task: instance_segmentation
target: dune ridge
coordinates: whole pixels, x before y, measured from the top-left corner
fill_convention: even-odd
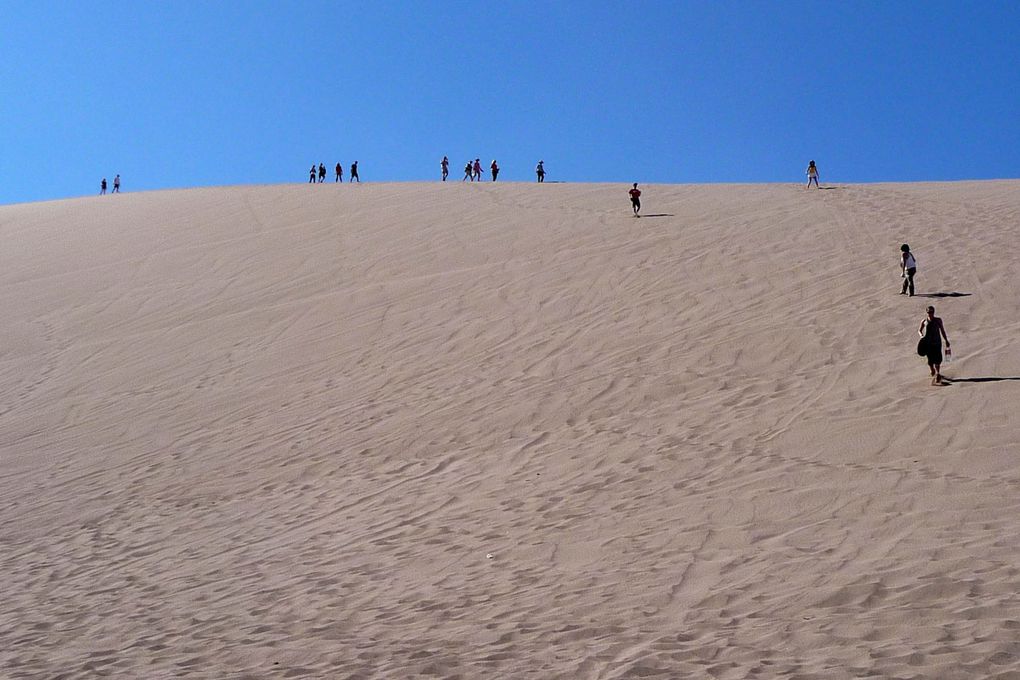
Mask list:
[[[642,186],[645,218],[632,219],[624,185],[406,184],[248,186],[155,192],[0,207],[0,312],[4,321],[0,356],[0,668],[6,677],[457,678],[1020,678],[1019,424],[1020,181],[831,186],[819,191],[792,185]],[[944,367],[951,385],[933,388],[913,347],[925,304],[935,304],[960,359]],[[898,296],[897,248],[906,240],[918,257],[917,298]]]

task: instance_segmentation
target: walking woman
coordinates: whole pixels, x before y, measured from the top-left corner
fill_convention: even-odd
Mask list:
[[[940,369],[943,358],[942,353],[942,340],[945,340],[947,354],[951,353],[951,347],[941,318],[935,316],[935,309],[932,305],[926,308],[926,316],[922,321],[918,330],[921,339],[918,344],[918,353],[926,357],[932,378],[931,385],[943,385]]]
[[[913,296],[915,291],[914,286],[914,277],[916,273],[917,265],[916,260],[912,254],[909,245],[905,243],[901,245],[901,263],[900,261],[903,281],[900,295],[907,294],[909,289],[909,296]]]

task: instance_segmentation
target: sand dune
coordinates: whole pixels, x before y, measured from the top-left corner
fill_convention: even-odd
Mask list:
[[[1020,678],[1020,270],[1020,181],[844,186],[818,191],[791,185],[646,186],[643,219],[632,219],[624,185],[434,184],[234,187],[124,195],[0,207],[0,592],[0,673],[3,677],[234,678]],[[953,384],[931,388],[923,360],[913,354],[917,327],[929,302],[943,318],[959,359],[945,368]],[[898,246],[906,240],[915,249],[919,298],[898,296]]]

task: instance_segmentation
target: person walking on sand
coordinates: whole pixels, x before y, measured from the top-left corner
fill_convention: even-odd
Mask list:
[[[445,154],[441,162],[441,168],[442,180],[444,183],[447,179],[449,172],[449,162],[448,158]]]
[[[544,161],[540,159],[536,167],[537,183],[543,183],[545,175],[544,165]]]
[[[642,192],[637,187],[639,185],[635,182],[632,189],[629,192],[633,210],[634,216],[639,218],[639,212],[641,207],[640,198]]]
[[[314,163],[313,163],[310,170],[309,183],[316,183],[316,167]]]
[[[473,165],[473,173],[474,179],[480,182],[482,174],[482,167],[480,163],[480,159],[476,158]]]
[[[360,183],[360,178],[358,172],[358,161],[355,161],[351,166],[350,171],[350,175],[349,182],[352,183],[356,180]]]
[[[323,183],[326,176],[326,169],[324,165],[320,162],[318,169],[318,182]]]
[[[464,177],[461,182],[469,180],[473,182],[474,180],[472,162],[468,161],[465,166],[464,172],[465,172]]]
[[[342,176],[343,178],[343,169],[341,163],[337,161],[335,168],[335,183],[342,183],[343,181]]]
[[[901,254],[900,263],[903,281],[900,295],[908,294],[909,289],[909,296],[914,296],[915,289],[914,286],[914,277],[916,273],[917,264],[915,259],[910,250],[909,245],[904,243],[900,246]]]
[[[813,180],[816,188],[820,188],[818,184],[818,171],[814,160],[811,160],[807,168],[806,173],[808,178],[807,185],[809,189]]]
[[[499,167],[495,159],[493,159],[490,165],[490,168],[492,177],[492,181],[495,182],[497,179],[499,172]]]
[[[938,385],[943,384],[940,368],[943,359],[941,342],[944,338],[947,354],[951,353],[950,343],[946,334],[941,318],[935,316],[935,309],[932,305],[926,308],[926,316],[921,322],[918,332],[921,338],[918,344],[918,354],[926,357],[932,378],[931,385]]]
[[[107,190],[107,182],[106,178],[103,178],[101,182],[101,190],[100,195],[105,195]]]
[[[114,179],[113,184],[113,188],[112,193],[120,193],[120,177],[118,173]]]

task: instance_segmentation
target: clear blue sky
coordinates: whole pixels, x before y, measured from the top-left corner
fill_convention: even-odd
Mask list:
[[[101,178],[122,174],[125,191],[221,184],[303,182],[311,162],[359,161],[366,182],[436,179],[440,157],[449,155],[455,180],[466,159],[499,160],[506,180],[532,180],[535,161],[545,159],[550,180],[678,183],[802,181],[807,160],[817,159],[823,182],[1020,178],[1020,2],[796,2],[792,1],[531,2],[296,2],[24,2],[0,1],[0,204],[96,193]]]

